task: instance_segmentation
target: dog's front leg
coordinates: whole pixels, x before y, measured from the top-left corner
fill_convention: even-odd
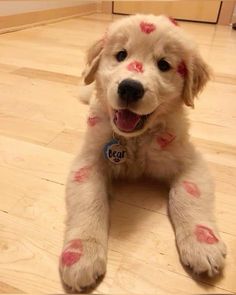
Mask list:
[[[81,291],[82,288],[93,285],[98,277],[104,274],[106,269],[108,229],[108,211],[107,186],[107,179],[103,167],[104,163],[100,160],[96,159],[94,152],[89,156],[82,152],[75,162],[70,173],[67,186],[66,193],[67,208],[68,214],[66,225],[65,241],[64,246],[60,260],[60,268],[62,279],[66,285],[70,287],[74,290]]]
[[[226,254],[226,248],[220,237],[215,223],[213,211],[214,191],[213,185],[205,164],[199,155],[196,157],[192,165],[187,168],[185,172],[180,175],[171,185],[169,204],[169,209],[172,221],[175,229],[177,246],[179,250],[180,258],[183,264],[192,268],[193,272],[198,274],[207,272],[209,276],[213,276],[219,273],[224,264],[224,258]]]

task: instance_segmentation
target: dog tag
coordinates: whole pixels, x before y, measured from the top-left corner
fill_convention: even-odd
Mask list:
[[[104,154],[105,158],[112,162],[114,164],[120,164],[125,162],[127,158],[127,153],[126,148],[122,145],[121,145],[119,141],[115,139],[112,139],[110,142],[105,145],[104,150]]]

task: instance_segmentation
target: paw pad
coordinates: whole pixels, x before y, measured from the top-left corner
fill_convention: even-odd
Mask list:
[[[213,244],[218,242],[219,241],[217,237],[216,237],[211,229],[205,226],[201,225],[197,225],[195,230],[195,234],[197,238],[198,241],[202,243]]]

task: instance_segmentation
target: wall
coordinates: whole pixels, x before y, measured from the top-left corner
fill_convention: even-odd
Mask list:
[[[11,1],[7,0],[9,1],[0,1],[0,16],[3,16],[12,15],[30,12],[35,11],[45,10],[58,8],[65,7],[69,7],[76,6],[84,4],[100,2],[101,1],[83,0],[40,0],[36,1],[32,0],[24,1]]]

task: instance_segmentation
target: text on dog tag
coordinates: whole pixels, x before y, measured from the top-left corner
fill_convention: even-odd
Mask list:
[[[119,141],[115,139],[112,139],[110,142],[105,145],[104,150],[104,154],[105,158],[112,162],[114,164],[120,164],[125,162],[127,158],[127,152],[125,147],[119,143]]]

